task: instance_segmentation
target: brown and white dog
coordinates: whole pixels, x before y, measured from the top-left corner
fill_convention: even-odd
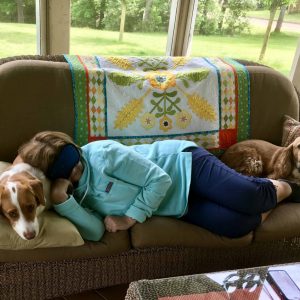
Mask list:
[[[39,222],[37,217],[44,209],[49,207],[50,182],[45,176],[43,172],[25,163],[17,163],[5,170],[0,176],[0,207],[3,214],[8,220],[13,228],[22,239],[29,240],[35,238],[39,232]]]
[[[237,143],[228,148],[222,156],[221,159],[226,165],[245,175],[260,177],[267,177],[271,179],[289,179],[295,181],[296,183],[300,183],[300,137],[298,137],[287,147],[280,147],[266,141],[260,140],[248,140]]]

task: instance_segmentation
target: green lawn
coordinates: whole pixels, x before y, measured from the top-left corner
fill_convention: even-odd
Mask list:
[[[125,33],[123,42],[118,42],[118,32],[102,31],[84,28],[71,28],[71,54],[94,55],[92,54],[105,55],[164,55],[167,38],[167,33]],[[258,28],[253,28],[251,34],[245,34],[233,37],[223,36],[194,36],[192,47],[192,56],[224,56],[252,60],[257,61],[264,33],[264,29]],[[0,23],[0,58],[9,56],[35,54],[36,52],[36,39],[35,26],[27,24],[18,24]],[[271,66],[285,74],[288,75],[290,70],[296,47],[299,34],[287,32],[276,34],[272,34],[264,63]]]
[[[138,56],[155,55],[164,55],[166,50],[167,37],[167,33],[124,33],[123,43],[118,41],[119,36],[119,32],[107,31],[102,31],[85,28],[71,28],[71,45],[70,54],[85,54],[90,55],[94,54],[105,55],[134,55]]]
[[[238,36],[228,37],[230,36],[196,36],[193,41],[192,48],[192,52],[194,56],[227,56],[235,58],[245,59],[255,61],[257,62],[259,56],[264,34],[264,29],[256,27],[253,27],[251,31],[251,35],[247,34],[243,34]],[[272,33],[271,35],[263,64],[268,65],[287,75],[289,74],[300,34],[283,32],[281,33]]]
[[[249,11],[247,14],[247,16],[251,17],[255,17],[260,18],[269,19],[269,11],[267,10],[257,10],[253,11]],[[286,12],[284,19],[284,21],[289,22],[300,23],[300,13],[296,13],[288,14]],[[277,20],[279,15],[280,10],[277,10],[275,17],[275,20]]]
[[[36,52],[36,34],[35,25],[29,24],[2,23],[0,23],[0,58],[10,56],[18,55],[35,54]]]

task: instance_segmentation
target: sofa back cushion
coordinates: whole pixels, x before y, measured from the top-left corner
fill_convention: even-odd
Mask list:
[[[299,100],[295,89],[291,82],[287,77],[272,69],[261,66],[248,66],[247,68],[250,74],[251,116],[251,138],[266,140],[275,144],[280,145],[281,143],[282,130],[284,118],[284,114],[288,115],[295,119],[299,120]]]
[[[1,140],[0,155],[0,160],[5,161],[12,161],[16,155],[18,147],[24,142],[31,138],[35,133],[45,130],[61,130],[73,136],[74,111],[72,94],[71,77],[67,63],[26,60],[19,60],[5,63],[0,66],[0,136]]]

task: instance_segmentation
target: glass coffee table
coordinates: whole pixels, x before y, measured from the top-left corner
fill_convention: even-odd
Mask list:
[[[211,273],[182,276],[150,280],[141,280],[130,283],[125,300],[224,300],[222,299],[247,300],[276,300],[285,299],[300,300],[300,263],[269,266]]]

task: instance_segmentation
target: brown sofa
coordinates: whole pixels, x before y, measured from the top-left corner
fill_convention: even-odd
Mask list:
[[[172,218],[154,217],[142,224],[137,224],[129,232],[106,233],[101,242],[86,242],[83,246],[59,248],[46,248],[27,250],[0,250],[0,299],[40,299],[51,298],[91,289],[120,284],[143,278],[155,278],[253,266],[296,261],[300,261],[300,204],[284,203],[274,210],[266,222],[255,231],[241,238],[231,239],[215,235],[203,229]],[[18,146],[39,131],[46,130],[59,130],[73,135],[74,115],[71,76],[69,68],[62,55],[53,57],[20,57],[0,60],[0,134],[1,140],[0,161],[12,161],[16,154]],[[270,68],[245,62],[250,74],[251,88],[251,137],[270,141],[279,145],[281,141],[282,131],[282,118],[285,113],[298,120],[299,116],[299,100],[293,85],[287,78]]]

